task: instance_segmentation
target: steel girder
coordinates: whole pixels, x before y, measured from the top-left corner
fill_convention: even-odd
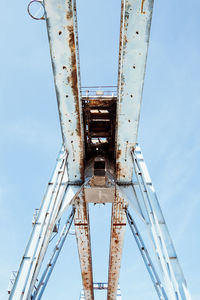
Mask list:
[[[153,0],[139,1],[141,0],[122,0],[121,15],[119,59],[118,78],[118,96],[116,120],[116,177],[118,183],[130,183],[132,179],[133,166],[131,153],[137,141],[137,135],[144,78],[149,39],[153,5]],[[116,195],[112,210],[111,240],[110,245],[110,257],[109,268],[108,293],[107,300],[115,300],[117,291],[121,261],[126,220],[125,212],[122,206],[119,211],[118,203],[119,197]],[[117,220],[118,216],[122,216],[124,225],[122,227]]]
[[[121,22],[120,39],[119,59],[118,78],[118,93],[117,116],[117,127],[116,131],[117,141],[116,157],[117,163],[117,180],[121,182],[131,182],[133,167],[131,155],[131,152],[134,148],[137,141],[137,137],[141,103],[145,71],[151,24],[153,5],[153,0],[122,0]]]
[[[79,63],[78,42],[77,31],[76,8],[75,0],[69,0],[65,1],[61,0],[44,0],[44,4],[46,15],[46,19],[50,48],[54,77],[59,113],[62,134],[64,146],[68,154],[68,166],[69,182],[78,182],[83,181],[84,165],[83,161],[84,151],[84,140],[80,93],[80,78]]]

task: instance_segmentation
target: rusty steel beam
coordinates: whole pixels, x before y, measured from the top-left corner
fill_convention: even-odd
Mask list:
[[[76,11],[75,1],[69,0],[44,0],[44,4],[46,16],[47,29],[48,33],[53,70],[58,106],[61,128],[65,150],[68,152],[68,173],[70,182],[83,181],[83,169],[84,143],[83,132],[80,93],[80,78],[79,65],[78,42],[77,30]]]
[[[118,81],[118,94],[116,134],[117,138],[116,156],[117,164],[117,180],[123,182],[131,182],[133,169],[131,154],[131,150],[133,150],[137,141],[138,128],[142,95],[148,48],[151,22],[153,6],[153,0],[122,0],[121,17],[120,43],[119,56]]]
[[[126,225],[126,217],[125,208],[126,204],[124,199],[120,194],[118,190],[118,188],[116,188],[116,193],[114,202],[112,206],[112,215],[111,226],[110,249],[109,261],[108,282],[108,287],[107,300],[116,300],[117,295],[118,283],[120,272],[121,261],[123,246],[124,237]]]
[[[81,191],[75,202],[75,208],[76,210],[74,220],[75,229],[78,248],[81,271],[83,287],[85,296],[85,300],[94,300],[93,284],[92,261],[91,250],[90,235],[89,214],[88,209],[88,205],[85,200],[85,196],[84,191]]]

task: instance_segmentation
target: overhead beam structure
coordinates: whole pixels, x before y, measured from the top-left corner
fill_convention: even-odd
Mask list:
[[[122,0],[121,21],[119,57],[118,80],[118,95],[116,131],[117,143],[116,155],[117,165],[116,175],[119,182],[131,182],[133,168],[132,163],[131,152],[134,148],[137,141],[138,128],[139,122],[143,87],[146,64],[149,41],[151,23],[153,6],[153,0]]]
[[[82,182],[84,175],[84,144],[83,125],[81,108],[80,85],[79,59],[77,29],[76,10],[75,1],[67,0],[68,1],[58,0],[45,0],[44,4],[46,15],[46,19],[50,48],[54,77],[58,106],[62,134],[64,146],[68,154],[68,173],[70,182]]]
[[[141,150],[137,143],[139,119],[150,32],[153,4],[153,0],[122,0],[118,76],[118,91],[106,94],[102,91],[95,94],[88,91],[81,93],[76,12],[76,5],[75,0],[44,0],[44,4],[39,0],[40,5],[44,5],[45,13],[58,106],[63,142],[63,147],[57,160],[56,167],[37,215],[33,223],[33,229],[12,288],[9,292],[9,300],[40,300],[56,262],[74,218],[75,229],[80,262],[83,289],[80,299],[94,300],[94,289],[107,289],[107,300],[114,300],[121,299],[121,294],[119,288],[119,279],[124,236],[127,217],[131,230],[160,300],[191,300],[188,289],[152,183],[145,164]],[[89,211],[89,203],[100,204],[112,203],[108,283],[98,284],[93,284],[92,260],[90,236]],[[48,263],[41,276],[41,267],[54,233],[58,233],[60,220],[64,212],[71,205],[72,209]],[[137,216],[143,221],[144,229],[148,232],[153,246],[151,250],[146,246],[137,226],[137,217],[132,218],[128,206],[132,207]],[[66,295],[69,300],[71,295]]]

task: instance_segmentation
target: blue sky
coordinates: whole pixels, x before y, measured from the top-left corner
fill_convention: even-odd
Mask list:
[[[200,4],[197,0],[185,1],[161,1],[155,0],[154,9],[139,131],[139,140],[171,234],[193,299],[200,300],[200,240],[199,236],[200,220],[199,216],[200,206],[199,177],[200,157],[200,117],[200,77],[199,73],[200,65],[200,20],[199,16]],[[28,2],[22,1],[1,2],[1,40],[0,99],[1,103],[0,118],[1,145],[0,150],[0,223],[1,236],[0,259],[0,299],[7,299],[6,291],[11,271],[17,269],[30,233],[32,217],[35,208],[39,207],[61,143],[61,138],[45,22],[31,20],[26,11]],[[78,0],[79,40],[82,85],[115,85],[117,80],[117,70],[120,4],[119,0],[84,1]],[[78,299],[81,286],[81,282],[75,238],[71,235],[67,240],[43,299],[47,300]],[[156,296],[130,232],[127,227],[120,281],[123,299],[154,300]],[[106,281],[109,238],[110,206],[102,207],[91,207],[92,238],[95,281]],[[95,300],[105,299],[104,294],[97,292]]]

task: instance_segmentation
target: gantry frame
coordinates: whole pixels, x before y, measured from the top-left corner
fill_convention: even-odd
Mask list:
[[[158,294],[159,299],[182,300],[189,300],[190,298],[186,283],[161,210],[140,149],[137,143],[138,129],[143,86],[150,32],[153,4],[153,0],[122,0],[119,55],[118,82],[118,87],[116,103],[116,111],[114,167],[114,173],[107,172],[104,176],[104,180],[94,174],[85,175],[86,169],[84,131],[84,116],[82,102],[80,78],[76,6],[75,0],[44,0],[45,15],[50,47],[63,143],[52,178],[48,184],[47,190],[37,217],[17,275],[12,289],[9,293],[9,299],[40,299],[52,271],[47,267],[46,272],[37,283],[43,261],[54,229],[64,212],[69,206],[73,206],[73,211],[59,240],[52,260],[54,266],[62,244],[66,238],[73,215],[81,268],[84,296],[86,300],[94,300],[94,292],[88,202],[112,202],[112,208],[107,300],[116,300],[120,270],[123,242],[127,218],[132,231]],[[132,207],[139,217],[143,220],[152,242],[156,257],[151,258],[135,224],[137,218],[133,219],[127,210],[128,206]],[[156,266],[152,266],[155,259],[160,267],[161,279],[156,271]],[[93,102],[103,101],[101,97],[97,99],[89,99]]]

